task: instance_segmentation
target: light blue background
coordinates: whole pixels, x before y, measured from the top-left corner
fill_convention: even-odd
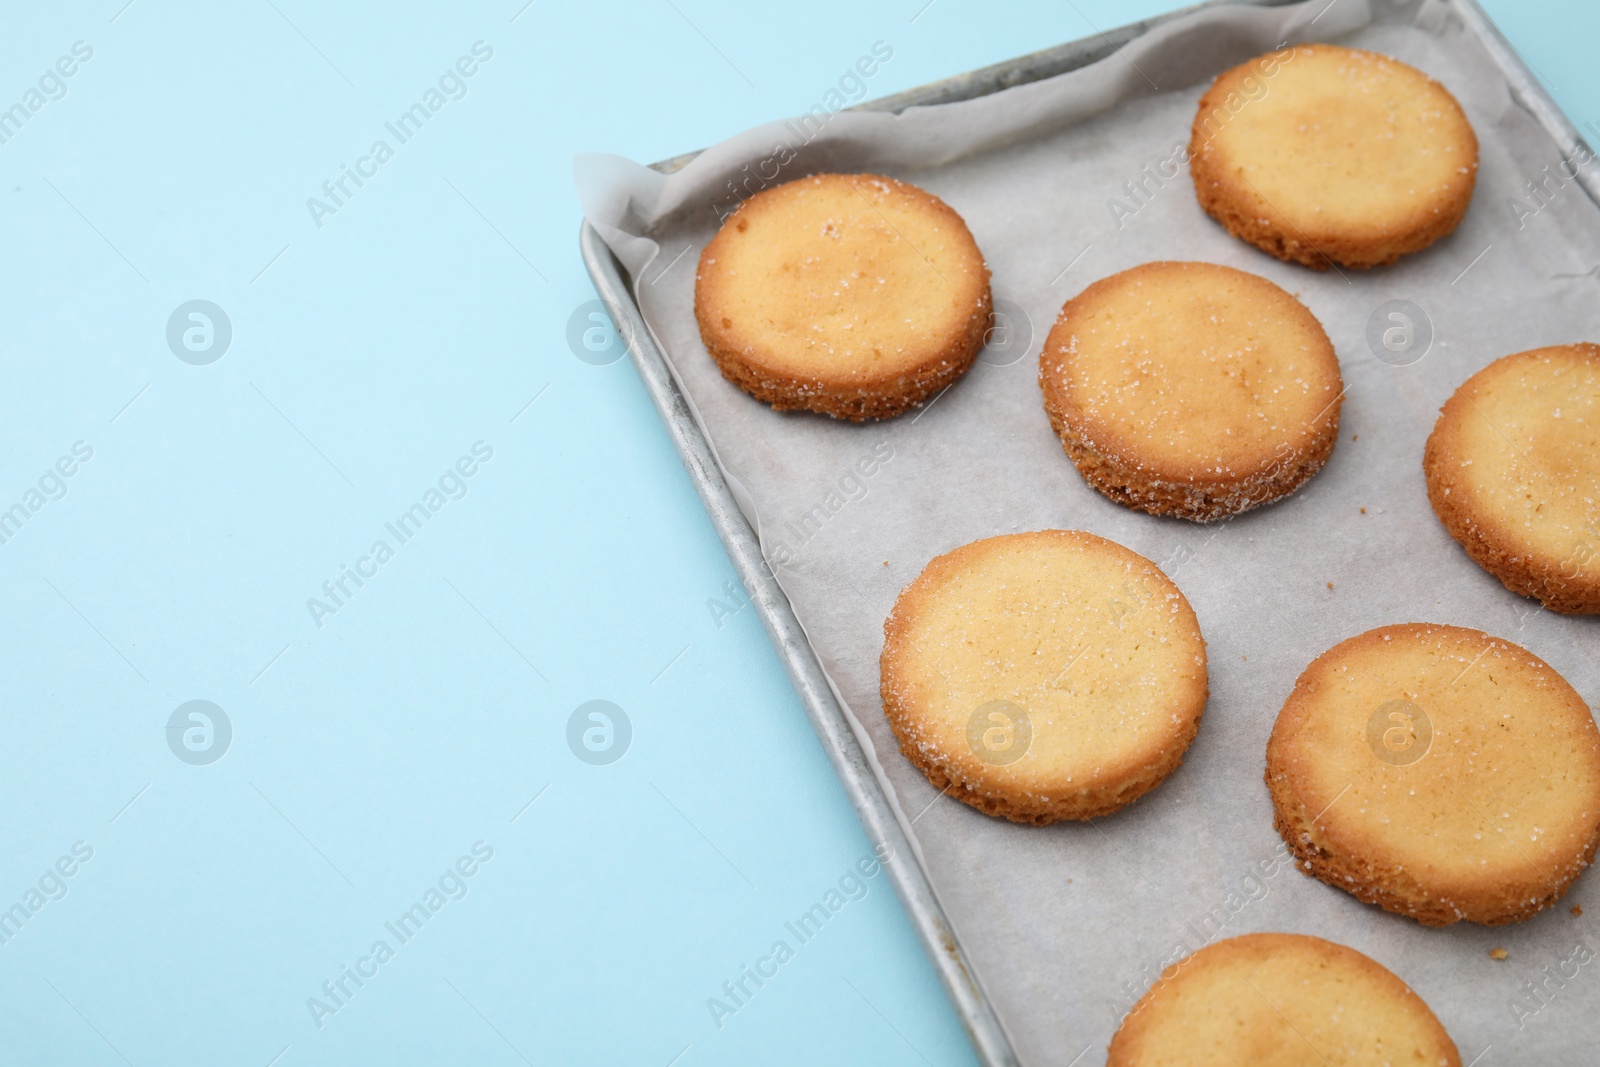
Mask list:
[[[590,149],[660,159],[810,106],[878,39],[895,50],[869,87],[879,96],[1169,9],[1170,3],[823,2],[782,8],[708,0],[356,5],[111,1],[10,6],[0,41],[0,107],[9,106],[80,39],[94,55],[0,150],[4,343],[0,509],[18,500],[79,439],[95,454],[0,551],[8,653],[0,664],[6,734],[0,762],[0,909],[19,899],[79,840],[94,854],[0,951],[0,1059],[7,1063],[144,1064],[535,1063],[971,1063],[971,1052],[882,874],[719,1030],[705,1005],[870,849],[751,610],[713,618],[731,569],[629,363],[593,367],[567,348],[568,316],[594,295],[577,256],[570,156]],[[1577,122],[1600,119],[1600,9],[1588,3],[1490,1],[1487,7]],[[319,1030],[305,1005],[397,917],[479,840],[494,857]],[[371,544],[478,440],[494,457],[334,615],[315,625],[305,603]],[[617,702],[633,722],[632,748],[608,767],[580,763],[564,740],[571,710],[595,697]],[[181,763],[166,746],[167,716],[189,699],[214,700],[232,720],[231,749],[209,767]],[[216,301],[233,322],[232,347],[208,367],[180,362],[164,340],[171,311],[195,297]],[[412,141],[400,146],[384,129],[480,39],[494,54]],[[305,202],[382,136],[397,154],[318,229]]]

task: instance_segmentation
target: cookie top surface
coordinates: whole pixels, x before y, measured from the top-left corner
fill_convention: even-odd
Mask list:
[[[1040,380],[1046,402],[1093,450],[1169,482],[1221,485],[1269,472],[1309,450],[1336,429],[1343,384],[1335,351],[1316,317],[1289,293],[1264,278],[1225,266],[1194,262],[1150,262],[1096,282],[1064,305],[1040,356]]]
[[[1409,65],[1377,53],[1324,44],[1300,45],[1238,66],[1222,74],[1200,103],[1191,140],[1196,179],[1213,183],[1241,218],[1281,228],[1291,240],[1325,249],[1332,259],[1361,267],[1422,246],[1454,228],[1472,195],[1478,163],[1477,139],[1460,105],[1442,85]]]
[[[1501,358],[1468,379],[1445,404],[1428,443],[1426,464],[1430,493],[1442,515],[1451,513],[1477,528],[1474,533],[1499,548],[1501,555],[1543,575],[1547,582],[1565,586],[1600,610],[1600,345],[1578,344],[1537,349]]]
[[[1151,768],[1171,769],[1192,737],[1207,698],[1206,652],[1194,612],[1179,589],[1149,560],[1109,540],[1079,531],[1052,530],[999,536],[970,543],[935,559],[902,591],[886,624],[882,669],[886,711],[903,741],[953,779],[977,791],[1050,798],[1137,781]],[[1028,725],[1015,725],[1020,711]]]
[[[1111,1043],[1107,1067],[1200,1067],[1247,1064],[1262,1067],[1461,1067],[1457,1048],[1427,1004],[1396,975],[1356,950],[1311,936],[1265,932],[1218,941],[1169,968],[1126,1017]]]
[[[1294,809],[1292,823],[1311,835],[1311,845],[1376,879],[1402,878],[1421,904],[1441,902],[1464,918],[1492,922],[1522,915],[1524,904],[1568,885],[1600,836],[1600,733],[1585,701],[1556,671],[1524,648],[1476,630],[1433,624],[1402,624],[1375,629],[1344,641],[1317,658],[1303,671],[1275,724],[1267,750],[1268,781],[1278,774],[1287,794],[1273,799]]]
[[[785,378],[866,384],[891,381],[946,356],[953,344],[971,335],[975,316],[983,317],[978,333],[988,326],[988,273],[982,255],[962,219],[944,201],[910,184],[872,174],[820,174],[758,192],[732,213],[702,253],[696,285],[696,312],[707,347],[763,373]]]

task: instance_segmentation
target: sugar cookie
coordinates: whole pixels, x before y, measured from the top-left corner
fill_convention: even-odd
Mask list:
[[[1136,800],[1176,769],[1197,730],[1208,692],[1205,648],[1193,610],[1177,587],[1149,560],[1104,538],[1077,531],[1048,530],[986,538],[937,557],[901,592],[886,623],[880,686],[885,712],[905,754],[938,788],[987,814],[1039,825],[1108,814]]]
[[[1392,1067],[1460,1067],[1461,1061],[1453,1041],[1425,1002],[1392,972],[1359,951],[1315,937],[1281,933],[1262,933],[1229,938],[1210,945],[1168,968],[1123,1020],[1110,1045],[1107,1067]]]
[[[1549,610],[1565,613],[1600,613],[1600,345],[1576,344],[1537,349],[1501,358],[1468,379],[1446,403],[1427,443],[1423,462],[1430,501],[1441,522],[1471,558],[1515,593],[1538,598]]]
[[[704,345],[727,379],[778,410],[802,409],[856,421],[897,416],[946,387],[967,371],[983,344],[993,314],[987,266],[963,220],[940,199],[910,184],[870,174],[821,174],[762,191],[740,205],[702,252],[696,277],[695,312]]]
[[[1559,899],[1593,858],[1600,839],[1600,733],[1585,701],[1558,673],[1527,650],[1479,631],[1444,625],[1404,624],[1375,629],[1340,643],[1314,660],[1301,675],[1277,719],[1268,745],[1266,775],[1280,835],[1308,873],[1363,900],[1434,926],[1466,920],[1491,925],[1526,919]]]
[[[1316,318],[1293,296],[1262,277],[1209,263],[1153,262],[1097,281],[1065,304],[1041,352],[1039,378],[1047,414],[1069,457],[1090,485],[1119,503],[1152,513],[1208,521],[1245,511],[1292,492],[1327,463],[1337,439],[1343,385],[1334,349]]]
[[[1460,105],[1444,87],[1416,69],[1385,55],[1324,44],[1300,45],[1259,57],[1223,73],[1202,97],[1193,125],[1189,150],[1191,171],[1200,205],[1235,236],[1275,256],[1321,269],[1331,262],[1359,269],[1384,264],[1430,245],[1455,229],[1465,214],[1473,192],[1478,164],[1478,141]]]

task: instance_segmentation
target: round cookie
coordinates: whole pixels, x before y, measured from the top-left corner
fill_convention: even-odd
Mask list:
[[[885,643],[880,662],[882,705],[904,753],[939,789],[988,814],[1037,825],[1103,816],[1136,800],[1177,768],[1198,727],[1208,693],[1205,647],[1194,612],[1179,589],[1149,560],[1111,541],[1080,531],[1048,530],[992,537],[967,544],[935,559],[900,594],[885,624]]]
[[[1471,558],[1515,593],[1538,598],[1546,608],[1563,613],[1600,613],[1600,345],[1576,344],[1537,349],[1501,358],[1468,379],[1447,402],[1427,442],[1423,464],[1431,504],[1438,517]]]
[[[1217,264],[1154,261],[1098,281],[1065,304],[1040,354],[1039,378],[1047,414],[1068,455],[1090,485],[1119,503],[1155,514],[1210,521],[1241,512],[1289,494],[1324,466],[1336,443],[1344,388],[1335,351],[1317,319],[1293,296],[1264,278]]]
[[[1278,717],[1267,748],[1266,780],[1274,804],[1276,828],[1305,871],[1368,902],[1431,926],[1463,920],[1491,925],[1526,919],[1559,899],[1593,858],[1600,839],[1600,732],[1583,698],[1552,668],[1521,647],[1475,630],[1443,625],[1403,624],[1371,630],[1334,646],[1305,668]]]
[[[1359,951],[1315,937],[1278,932],[1233,937],[1211,944],[1168,968],[1123,1020],[1110,1045],[1106,1067],[1374,1067],[1403,1064],[1418,1067],[1460,1067],[1461,1061],[1454,1043],[1428,1005],[1397,976]]]
[[[1189,149],[1191,172],[1200,205],[1235,236],[1279,258],[1322,269],[1331,262],[1358,269],[1381,265],[1428,246],[1453,231],[1465,214],[1473,192],[1478,164],[1478,141],[1460,105],[1444,87],[1416,69],[1385,55],[1324,44],[1303,44],[1255,58],[1222,74],[1202,97],[1193,125]]]
[[[945,388],[968,369],[983,345],[992,315],[989,270],[963,220],[938,197],[895,179],[868,174],[821,174],[766,189],[742,203],[703,250],[696,277],[695,312],[704,345],[727,379],[777,410],[802,409],[856,421],[897,416]]]

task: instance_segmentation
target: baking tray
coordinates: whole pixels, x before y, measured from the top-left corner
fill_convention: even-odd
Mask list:
[[[981,1062],[990,1065],[1019,1064],[1019,1059],[936,896],[898,817],[786,596],[778,584],[683,391],[645,323],[626,272],[594,228],[586,221],[579,234],[584,263],[719,535],[784,665],[808,716],[873,845],[886,845],[895,859],[884,866]],[[1210,0],[1193,6],[855,106],[847,110],[899,112],[911,107],[967,100],[1050,77],[1098,62],[1153,28],[1205,8],[1221,6],[1281,7],[1294,0]],[[1535,119],[1563,154],[1569,155],[1585,142],[1539,84],[1534,73],[1473,0],[1447,1],[1503,74],[1517,104]],[[1573,180],[1600,206],[1600,173],[1581,168]],[[691,152],[651,165],[654,170],[672,174],[700,153]]]

